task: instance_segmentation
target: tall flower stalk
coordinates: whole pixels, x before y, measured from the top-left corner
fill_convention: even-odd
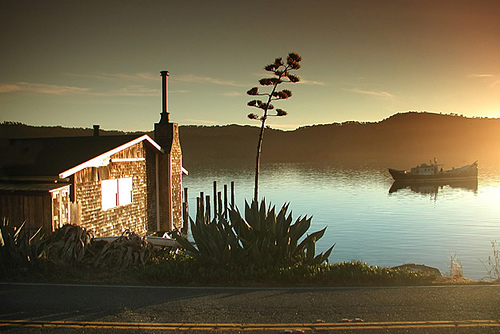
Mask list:
[[[248,118],[261,121],[259,136],[258,140],[255,167],[254,196],[254,201],[258,201],[259,176],[260,172],[260,165],[263,139],[265,127],[265,123],[268,117],[273,116],[279,117],[288,115],[286,111],[282,109],[274,109],[272,101],[288,99],[292,96],[292,92],[288,89],[278,90],[278,86],[283,83],[296,83],[300,81],[299,77],[291,72],[300,69],[300,61],[302,60],[299,54],[293,52],[288,54],[285,63],[282,58],[276,58],[274,62],[263,68],[272,75],[271,77],[263,78],[258,81],[261,86],[269,87],[271,91],[261,93],[258,87],[254,87],[247,91],[247,94],[251,96],[262,96],[264,99],[255,99],[248,102],[248,106],[257,108],[261,110],[261,115],[254,113],[248,114]]]

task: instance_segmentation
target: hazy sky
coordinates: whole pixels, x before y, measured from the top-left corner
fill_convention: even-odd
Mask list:
[[[89,127],[99,123],[103,129],[151,130],[161,111],[161,70],[169,70],[169,108],[171,120],[182,125],[255,124],[245,116],[255,110],[245,105],[250,98],[246,93],[264,75],[263,66],[293,50],[302,56],[301,83],[286,85],[293,93],[292,99],[274,104],[290,113],[286,117],[270,119],[269,124],[274,128],[291,129],[304,125],[349,121],[377,121],[399,112],[412,110],[462,114],[468,116],[500,117],[500,0],[367,1],[323,0],[250,1],[222,0],[200,1],[179,0],[109,1],[46,1],[0,0],[0,121],[15,121],[35,125],[60,125],[74,127]]]

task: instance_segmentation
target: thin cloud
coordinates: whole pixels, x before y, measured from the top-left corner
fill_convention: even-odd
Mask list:
[[[471,74],[470,77],[488,78],[493,77],[495,76],[492,74],[482,73],[484,74]]]
[[[298,84],[317,85],[322,86],[326,86],[325,82],[312,80],[305,79],[300,75],[300,71],[296,74],[299,76],[300,80],[301,81],[297,82]],[[252,73],[254,77],[265,78],[269,77],[273,77],[274,75],[273,73],[265,72],[255,72],[253,73]]]
[[[314,85],[325,86],[326,84],[324,82],[311,80],[303,79],[301,78],[299,82],[297,83],[301,84]]]
[[[90,95],[103,96],[159,96],[159,89],[152,89],[142,86],[136,85],[129,86],[113,90],[109,92],[91,92]]]
[[[229,92],[222,93],[221,96],[230,97],[242,96],[243,94],[241,92],[231,91],[227,91]]]
[[[221,85],[237,87],[242,87],[242,85],[230,80],[223,80],[215,78],[203,76],[199,76],[191,74],[187,75],[175,76],[175,80],[179,81],[195,83],[202,83],[206,82],[214,84]]]
[[[8,93],[22,90],[22,89],[19,85],[13,84],[2,84],[4,85],[0,85],[0,93]]]
[[[90,89],[81,87],[60,85],[44,84],[24,82],[18,82],[14,84],[8,84],[0,86],[0,92],[4,93],[17,92],[25,92],[39,94],[58,95],[87,93]]]
[[[495,88],[500,87],[500,79],[497,79],[497,76],[493,74],[487,73],[483,73],[479,74],[473,74],[468,77],[477,78],[485,79],[483,80],[487,83],[490,88]]]
[[[121,73],[97,73],[89,74],[69,73],[69,75],[78,77],[91,78],[97,79],[103,81],[130,81],[134,82],[141,81],[159,81],[160,74],[155,74],[148,72],[144,72],[140,73],[131,74]]]
[[[347,91],[349,91],[355,93],[372,96],[380,98],[389,99],[391,99],[395,97],[394,95],[388,92],[384,91],[363,90],[361,89],[351,89]]]
[[[21,92],[34,94],[51,95],[73,95],[77,94],[80,95],[99,96],[103,97],[108,96],[158,96],[160,91],[159,89],[153,89],[140,85],[132,85],[108,91],[93,91],[89,88],[72,86],[46,84],[23,82],[19,82],[14,84],[8,84],[0,85],[0,93],[8,93]]]

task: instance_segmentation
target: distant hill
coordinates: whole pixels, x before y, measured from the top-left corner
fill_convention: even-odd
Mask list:
[[[474,118],[423,112],[409,112],[396,114],[379,122],[348,122],[302,127],[292,131],[266,129],[264,137],[262,162],[323,162],[356,165],[366,163],[378,163],[406,169],[408,165],[424,162],[437,157],[449,166],[470,163],[475,160],[494,159],[500,158],[500,119]],[[193,165],[214,164],[234,164],[253,165],[259,129],[256,127],[233,125],[226,126],[180,126],[180,133],[184,164],[188,167]],[[2,123],[0,127],[0,137],[44,137],[92,135],[93,129],[50,127],[35,127],[17,123]],[[102,135],[124,134],[122,132],[101,130]]]
[[[17,122],[4,122],[0,124],[0,138],[28,138],[57,137],[93,136],[93,128],[68,128],[60,126],[32,126]],[[104,135],[122,135],[126,132],[114,130],[101,130],[99,131]]]

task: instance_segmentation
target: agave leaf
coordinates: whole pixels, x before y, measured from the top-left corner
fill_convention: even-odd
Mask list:
[[[138,260],[140,264],[144,264],[146,263],[148,259],[147,258],[147,254],[149,254],[149,252],[147,252],[143,249],[141,249],[138,254]]]
[[[198,249],[193,246],[185,236],[179,233],[174,236],[176,241],[180,244],[180,246],[186,250],[194,255],[199,255],[199,253]]]
[[[258,248],[259,247],[252,247],[251,249],[252,259],[253,261],[251,262],[258,264],[258,265],[262,264],[262,257],[260,252]]]
[[[41,235],[42,227],[40,227],[29,239],[29,243],[31,243],[37,241],[37,239],[39,239]]]
[[[80,228],[77,228],[75,232],[76,232],[76,234],[75,238],[78,240],[82,240],[84,230]]]
[[[274,239],[276,237],[277,229],[277,220],[276,216],[275,207],[273,206],[269,211],[267,216],[265,220],[265,225],[266,225],[264,229],[267,233],[272,235]]]
[[[131,247],[126,247],[126,251],[125,258],[127,261],[127,266],[132,263],[133,263],[133,248]]]
[[[263,199],[261,203],[260,208],[258,211],[257,220],[258,218],[257,222],[259,225],[259,231],[264,231],[266,230],[265,223],[268,211],[267,210],[265,199]],[[256,201],[256,207],[258,206]]]
[[[15,233],[14,231],[13,239],[16,243],[18,239],[20,234],[23,229],[23,226],[24,228],[26,222],[25,221],[16,229],[14,229]]]
[[[319,231],[317,231],[309,235],[298,245],[297,249],[300,250],[304,249],[307,244],[308,243],[312,240],[315,242],[321,238],[324,234],[326,230],[326,227]]]
[[[311,222],[311,218],[303,217],[299,217],[294,224],[290,226],[290,234],[291,244],[296,245],[298,241],[307,231],[310,227]]]
[[[306,255],[306,263],[311,263],[314,259],[315,255],[316,241],[313,237],[313,239],[309,239],[305,247]]]
[[[117,268],[121,268],[126,260],[125,255],[126,250],[122,248],[122,249],[115,248],[113,252],[110,254],[114,254],[114,256],[116,262],[116,266]],[[114,264],[112,263],[111,263],[107,265],[109,266]],[[111,260],[113,257],[110,257]]]
[[[5,231],[5,227],[4,226],[0,226],[0,247],[4,247],[5,245],[4,234],[7,234],[3,231]]]
[[[251,206],[246,205],[245,215],[245,219],[248,224],[250,225],[252,230],[254,231],[258,231],[260,230],[259,217],[259,213],[256,202],[254,200],[251,205]]]
[[[276,237],[278,244],[283,244],[284,237],[288,234],[289,229],[291,221],[291,215],[287,218],[286,214],[288,209],[288,205],[289,204],[285,203],[280,210],[276,219]]]
[[[315,257],[312,264],[320,264],[324,262],[328,262],[328,259],[335,245],[334,243],[326,252],[320,254]]]

